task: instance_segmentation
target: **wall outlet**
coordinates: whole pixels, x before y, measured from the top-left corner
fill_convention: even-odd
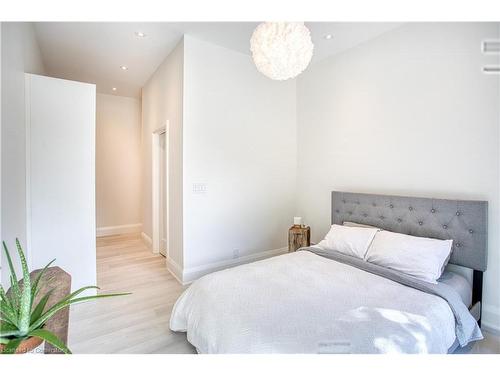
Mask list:
[[[240,251],[238,249],[234,249],[236,250],[233,250],[233,259],[239,258],[240,254]]]

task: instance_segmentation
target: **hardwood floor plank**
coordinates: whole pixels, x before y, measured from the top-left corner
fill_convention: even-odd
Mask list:
[[[186,334],[170,332],[168,325],[172,308],[179,295],[185,290],[167,270],[164,257],[152,253],[142,241],[139,235],[129,234],[97,238],[97,279],[100,293],[123,291],[130,291],[133,295],[94,301],[84,304],[71,306],[68,345],[74,353],[196,353],[195,349],[186,341]]]

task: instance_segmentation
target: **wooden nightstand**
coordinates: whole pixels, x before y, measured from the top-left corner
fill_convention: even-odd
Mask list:
[[[293,252],[302,247],[310,246],[310,227],[302,225],[294,225],[289,229],[288,242],[288,251]]]

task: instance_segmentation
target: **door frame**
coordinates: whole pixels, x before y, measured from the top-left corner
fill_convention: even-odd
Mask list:
[[[152,203],[152,253],[159,253],[161,240],[160,237],[160,228],[159,217],[161,208],[160,207],[160,177],[159,170],[161,149],[160,151],[160,136],[165,134],[165,152],[166,158],[165,165],[166,169],[165,173],[166,179],[166,197],[164,197],[166,205],[166,243],[166,258],[169,259],[169,249],[170,235],[169,231],[170,215],[169,192],[169,120],[167,120],[165,125],[153,131],[152,136]]]

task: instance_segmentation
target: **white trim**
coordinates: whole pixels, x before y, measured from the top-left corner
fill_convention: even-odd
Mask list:
[[[164,197],[165,201],[166,215],[166,234],[165,232],[166,239],[166,253],[165,255],[167,259],[169,257],[169,253],[170,245],[169,247],[170,237],[170,200],[170,188],[169,190],[170,182],[170,177],[169,173],[170,169],[169,165],[170,163],[170,121],[166,119],[165,132],[165,153],[166,157],[165,166],[165,182],[166,180],[165,192],[166,196]]]
[[[137,223],[135,224],[131,224],[115,226],[102,227],[96,228],[96,236],[101,237],[113,235],[125,234],[134,233],[142,233],[142,223]]]
[[[159,176],[158,172],[159,158],[159,137],[162,133],[162,129],[157,129],[152,134],[152,159],[151,168],[152,166],[151,174],[152,178],[151,185],[152,190],[151,192],[152,202],[151,200],[152,208],[152,238],[151,245],[153,253],[159,253],[159,211],[159,194],[158,184]]]
[[[166,259],[167,269],[178,282],[183,285],[187,284],[182,282],[182,267],[179,266],[172,258],[168,257]]]
[[[166,190],[166,219],[167,223],[166,228],[167,245],[166,254],[167,259],[169,255],[169,248],[170,236],[169,229],[170,217],[169,213],[170,209],[169,200],[169,136],[169,120],[167,120],[166,125],[155,130],[152,134],[152,182],[152,233],[151,246],[153,253],[159,253],[160,245],[159,214],[160,206],[159,175],[158,171],[160,151],[159,149],[160,139],[160,135],[165,134],[165,154],[167,159],[165,164],[166,168],[166,178],[167,184],[165,188]]]
[[[150,248],[152,247],[152,241],[150,237],[144,232],[141,232],[141,237],[143,241],[149,249]]]
[[[224,269],[229,268],[243,264],[252,262],[283,254],[288,252],[288,247],[282,247],[284,248],[275,249],[252,254],[234,259],[225,260],[204,265],[192,267],[188,269],[184,269],[182,275],[182,284],[186,285],[207,274]]]
[[[495,334],[500,335],[500,309],[494,307],[490,305],[483,305],[482,311],[481,324],[482,328],[487,331]]]
[[[25,174],[25,195],[26,205],[25,209],[26,219],[26,235],[24,247],[25,256],[27,260],[28,268],[32,270],[31,241],[31,229],[32,225],[31,206],[31,74],[25,73],[25,85],[24,89],[25,103]]]

